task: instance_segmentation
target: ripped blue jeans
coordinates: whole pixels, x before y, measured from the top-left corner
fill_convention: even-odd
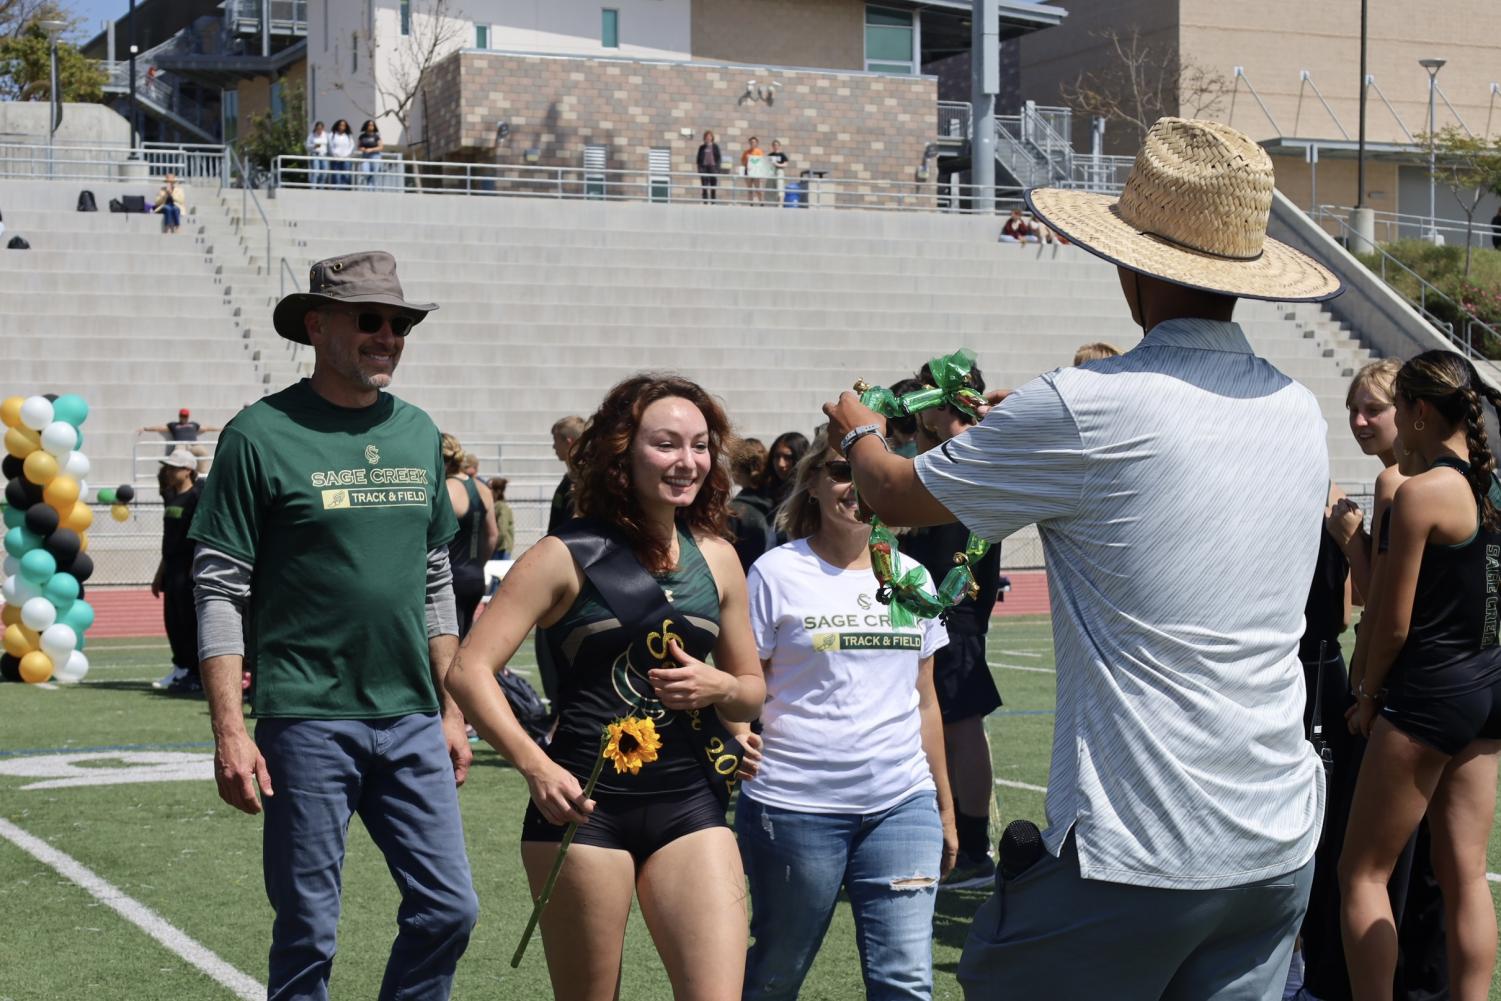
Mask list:
[[[795,999],[827,930],[841,887],[846,891],[851,904],[867,997],[872,1001],[931,998],[933,918],[942,848],[942,831],[934,792],[921,792],[878,814],[833,814],[798,812],[763,805],[742,794],[737,805],[735,825],[752,897],[751,938],[743,994],[745,1000]]]

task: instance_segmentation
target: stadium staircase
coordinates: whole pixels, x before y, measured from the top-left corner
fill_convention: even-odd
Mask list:
[[[859,378],[888,383],[910,372],[927,357],[963,346],[975,348],[990,387],[1013,386],[1069,361],[1078,344],[1102,339],[1129,348],[1140,336],[1126,314],[1114,269],[1075,249],[997,244],[999,220],[944,215],[384,193],[284,190],[262,201],[270,227],[237,190],[197,190],[178,236],[162,236],[157,217],[74,213],[78,185],[7,181],[0,188],[7,229],[32,241],[29,252],[0,251],[0,358],[4,358],[3,393],[78,390],[95,406],[86,447],[97,463],[96,485],[125,479],[135,427],[163,422],[184,405],[204,424],[220,424],[244,404],[304,374],[310,359],[272,331],[269,311],[283,289],[303,285],[313,260],[376,247],[395,253],[408,298],[442,305],[411,337],[395,389],[465,440],[501,442],[500,467],[521,502],[547,496],[562,470],[551,454],[548,428],[559,415],[588,413],[612,383],[641,369],[678,370],[721,395],[739,432],[767,440],[785,429],[813,430],[821,403]],[[1236,313],[1258,351],[1318,395],[1327,421],[1335,478],[1353,492],[1366,492],[1377,468],[1350,441],[1342,403],[1348,379],[1369,354],[1319,306],[1247,302]],[[109,184],[92,184],[102,209],[116,191]],[[523,542],[541,525],[522,523]]]

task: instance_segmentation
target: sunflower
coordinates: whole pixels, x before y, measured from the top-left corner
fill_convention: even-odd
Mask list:
[[[661,747],[661,741],[652,719],[629,716],[607,725],[608,740],[603,753],[605,759],[612,762],[618,775],[628,771],[633,775],[638,774],[642,765],[654,762]]]

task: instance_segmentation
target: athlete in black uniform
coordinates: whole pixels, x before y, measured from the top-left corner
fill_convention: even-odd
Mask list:
[[[1432,351],[1406,362],[1397,377],[1396,419],[1403,447],[1420,458],[1427,469],[1400,485],[1392,504],[1390,547],[1379,597],[1361,637],[1364,667],[1351,724],[1371,738],[1360,773],[1340,865],[1345,950],[1356,997],[1389,997],[1398,943],[1385,885],[1396,859],[1425,810],[1432,830],[1434,866],[1443,890],[1449,945],[1451,992],[1456,999],[1486,998],[1496,954],[1496,919],[1485,873],[1486,850],[1496,803],[1497,761],[1501,753],[1501,653],[1497,632],[1501,579],[1501,500],[1483,418],[1484,401],[1501,410],[1501,395],[1484,384],[1468,361],[1450,352]]]
[[[448,546],[460,638],[466,637],[472,626],[476,610],[484,594],[484,566],[495,546],[499,533],[493,514],[493,502],[488,491],[478,491],[473,477],[463,472],[465,453],[458,439],[449,433],[441,438],[447,490],[460,527]]]

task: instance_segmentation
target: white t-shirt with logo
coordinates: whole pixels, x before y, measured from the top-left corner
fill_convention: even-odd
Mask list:
[[[795,811],[829,813],[872,813],[887,809],[920,791],[936,788],[921,741],[921,723],[916,685],[919,661],[949,643],[947,632],[936,620],[922,620],[904,629],[892,628],[888,607],[876,601],[877,582],[870,569],[844,570],[822,561],[803,539],[772,549],[755,562],[748,576],[750,615],[760,657],[769,663],[766,679],[768,695],[762,712],[764,755],[757,777],[743,784],[743,794],[764,805]],[[900,559],[900,570],[923,569],[914,561]],[[924,570],[924,588],[933,590]]]

